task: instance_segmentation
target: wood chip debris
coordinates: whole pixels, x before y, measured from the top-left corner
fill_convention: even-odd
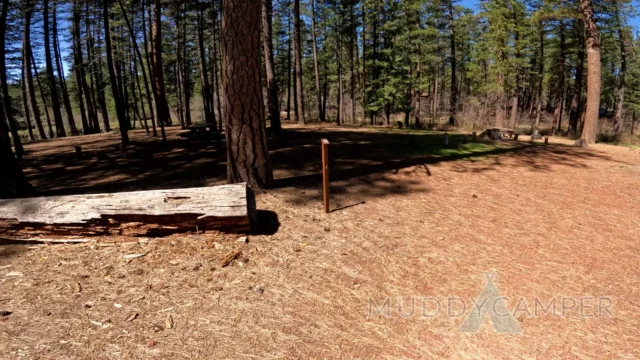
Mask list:
[[[225,267],[229,265],[235,260],[242,254],[242,251],[240,250],[236,250],[238,251],[233,251],[228,254],[222,259],[221,263],[221,267]]]
[[[167,315],[165,322],[165,329],[173,329],[174,325],[174,323],[173,319],[171,315]]]
[[[139,314],[136,312],[131,314],[125,318],[125,321],[130,322],[138,318]]]
[[[110,322],[109,320],[105,321],[90,320],[90,321],[93,325],[98,326],[102,328],[109,328],[113,326]]]
[[[247,236],[242,236],[237,239],[237,242],[247,244],[249,241]]]
[[[127,260],[131,260],[144,257],[147,254],[127,254],[129,255],[124,255],[124,259]]]
[[[5,277],[24,277],[24,274],[20,272],[10,272],[6,274],[5,273]]]

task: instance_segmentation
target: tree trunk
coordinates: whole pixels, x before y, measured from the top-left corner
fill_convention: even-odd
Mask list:
[[[211,85],[210,85],[205,53],[203,16],[201,8],[197,13],[197,28],[196,30],[197,34],[198,56],[199,60],[200,76],[202,89],[203,107],[205,123],[214,124],[214,127],[216,127],[215,113],[213,104],[214,100],[211,90]]]
[[[118,0],[121,11],[129,32],[132,44],[142,73],[145,86],[147,101],[148,102],[152,120],[152,125],[153,137],[157,136],[157,132],[156,128],[154,112],[152,106],[151,94],[149,88],[146,70],[142,55],[139,48],[135,34],[135,28],[130,21],[126,11],[123,4],[122,0]],[[144,114],[144,104],[143,107],[143,113],[145,124],[145,128],[147,128],[146,121],[146,114]],[[143,32],[145,32],[147,28],[143,27]],[[144,19],[144,9],[142,9],[143,17]]]
[[[224,108],[225,132],[227,144],[227,178],[230,183],[245,182],[254,187],[264,187],[272,184],[273,178],[269,154],[267,148],[265,112],[260,77],[260,31],[261,3],[254,0],[227,0],[222,2],[222,68],[225,106]]]
[[[189,76],[190,72],[190,62],[187,56],[187,45],[186,22],[183,17],[182,26],[182,67],[183,95],[184,99],[183,101],[185,117],[185,122],[187,126],[192,126],[191,109],[190,105],[191,101],[191,81]]]
[[[149,106],[150,111],[152,119],[152,134],[154,137],[158,137],[157,130],[157,116],[155,115],[154,106],[155,103],[152,103],[152,98],[149,93],[149,85],[147,79],[151,85],[151,89],[155,100],[155,82],[151,81],[151,74],[153,71],[152,59],[149,53],[149,49],[147,33],[147,29],[145,11],[145,3],[143,0],[141,12],[143,24],[142,29],[144,46],[145,56],[148,71],[150,72],[148,80],[145,71],[145,85]],[[144,66],[142,63],[141,66],[144,70]]]
[[[56,68],[59,78],[60,86],[65,110],[70,131],[73,136],[77,136],[78,132],[73,115],[70,99],[66,85],[66,81],[63,68],[58,38],[57,19],[57,3],[54,3],[52,14],[52,31],[54,52],[55,56]]]
[[[543,94],[544,66],[544,41],[545,37],[544,26],[542,19],[539,24],[540,57],[539,59],[538,80],[537,108],[536,119],[533,128],[533,138],[539,137],[539,126],[542,109],[543,99]],[[543,5],[540,3],[540,7]]]
[[[23,40],[23,54],[22,65],[25,75],[25,84],[29,100],[31,110],[34,118],[34,122],[40,139],[45,139],[47,138],[44,130],[38,105],[36,98],[30,59],[32,55],[31,50],[30,30],[32,13],[32,9],[31,5],[25,5],[25,14]]]
[[[300,5],[300,0],[294,0],[294,56],[296,79],[296,102],[297,106],[296,117],[299,125],[305,125],[304,93],[303,86],[302,50],[301,28]]]
[[[90,134],[94,132],[93,126],[93,122],[88,119],[86,110],[84,104],[84,96],[86,94],[88,107],[90,108],[90,94],[87,90],[83,66],[83,59],[81,42],[80,37],[80,17],[78,0],[74,0],[72,14],[72,27],[73,49],[74,68],[76,79],[76,85],[83,129],[83,134]],[[94,118],[90,115],[92,119]]]
[[[14,117],[14,113],[7,79],[6,58],[6,50],[5,45],[7,24],[8,8],[9,6],[8,1],[3,1],[0,11],[0,80],[2,91],[2,96],[4,111],[4,116],[0,117],[0,121],[4,125],[5,117],[9,125],[13,140],[15,151],[19,159],[24,154],[24,150],[21,139],[18,133],[17,125]]]
[[[583,146],[595,143],[600,104],[601,74],[600,37],[595,20],[591,0],[580,0],[580,6],[585,28],[587,59],[588,63],[587,82],[587,97],[584,126],[583,125],[580,142]]]
[[[315,0],[311,0],[311,16],[312,28],[311,26],[313,45],[314,69],[317,101],[318,111],[318,116],[320,121],[323,122],[325,121],[325,115],[323,111],[322,102],[322,90],[320,86],[319,63],[318,55],[317,38],[316,32],[315,9]]]
[[[437,121],[438,117],[438,105],[439,95],[438,91],[439,91],[438,85],[439,78],[437,73],[435,76],[434,90],[433,95],[432,108],[432,112],[433,116]]]
[[[94,65],[93,73],[95,73],[96,79],[96,83],[98,95],[98,102],[100,107],[100,111],[102,116],[103,127],[105,132],[110,132],[111,130],[107,106],[106,103],[106,84],[103,80],[103,72],[102,74],[103,62],[102,51],[98,51],[97,57],[97,61],[91,61]],[[88,42],[87,46],[88,50],[88,56],[92,58],[91,48]],[[101,31],[96,31],[98,39],[97,43],[101,43],[100,36]],[[95,15],[95,21],[97,25],[98,22],[98,15]],[[94,124],[97,132],[99,124]],[[96,29],[99,27],[96,25]]]
[[[516,93],[512,96],[511,103],[511,107],[510,120],[509,127],[512,129],[516,129],[517,123],[517,116],[519,105],[519,97]]]
[[[30,51],[31,63],[33,67],[33,70],[36,75],[36,80],[39,90],[43,104],[45,112],[48,128],[49,138],[51,139],[54,137],[53,128],[51,121],[47,104],[43,87],[40,80],[39,73],[38,69],[36,65],[35,58],[32,51]]]
[[[288,21],[288,41],[287,64],[287,121],[291,121],[291,104],[292,82],[292,40],[291,17],[290,4],[289,2]]]
[[[267,90],[269,114],[271,125],[271,129],[276,132],[280,131],[281,127],[280,118],[280,111],[278,97],[278,86],[275,73],[275,68],[273,48],[272,22],[273,10],[272,0],[261,0],[262,4],[262,23],[263,45],[264,57],[266,74]]]
[[[129,141],[127,130],[129,125],[126,120],[126,116],[123,102],[122,101],[117,79],[116,71],[113,52],[114,50],[111,43],[111,33],[109,18],[110,17],[109,12],[108,1],[103,1],[103,20],[105,36],[105,49],[107,57],[107,65],[109,74],[110,84],[114,101],[123,145],[128,145]]]
[[[349,43],[350,70],[351,81],[350,82],[350,93],[351,101],[350,105],[351,115],[351,124],[355,124],[355,98],[356,78],[354,58],[355,58],[355,49],[357,41],[356,27],[355,22],[355,13],[354,4],[352,1],[351,6],[351,26],[353,27],[353,31],[351,40]]]
[[[145,130],[150,135],[150,131],[147,120],[148,118],[145,107],[143,92],[142,90],[140,77],[138,74],[138,63],[134,60],[132,63],[133,69],[133,73],[135,77],[135,81],[137,88],[139,96],[140,106],[142,114],[142,120],[144,124]],[[142,68],[141,71],[145,71]],[[149,102],[149,108],[151,105]],[[149,95],[151,94],[146,93]]]
[[[366,3],[363,1],[361,5],[362,17],[362,84],[361,93],[362,101],[361,99],[363,114],[362,121],[363,125],[366,121],[366,84],[367,86],[366,77],[367,74],[366,69],[366,8]]]
[[[503,127],[504,121],[504,96],[505,98],[504,89],[504,75],[501,71],[498,74],[498,84],[499,88],[497,96],[496,105],[496,121],[495,126],[499,128]],[[504,53],[501,49],[499,52],[500,59],[504,57]]]
[[[578,121],[580,117],[580,113],[582,100],[584,69],[584,64],[585,54],[584,47],[585,43],[584,38],[584,26],[582,26],[582,21],[577,20],[576,24],[578,35],[579,33],[577,44],[578,48],[577,55],[576,73],[570,111],[570,117],[568,135],[570,137],[575,137],[578,129]]]
[[[26,178],[21,168],[12,151],[8,134],[4,121],[0,121],[0,169],[3,175],[0,178],[0,199],[5,199],[25,197],[35,195],[35,191]]]
[[[517,125],[517,117],[519,108],[520,88],[522,81],[523,76],[521,70],[521,52],[520,35],[520,31],[516,25],[514,38],[515,56],[516,62],[515,67],[516,77],[516,81],[514,89],[512,96],[512,105],[510,117],[510,123],[509,127],[512,129],[516,129]],[[520,24],[521,20],[520,20],[514,11],[514,24]]]
[[[454,21],[453,4],[453,0],[449,0],[448,3],[449,15],[450,35],[451,57],[451,82],[450,105],[450,112],[449,125],[455,125],[455,119],[457,108],[458,98],[458,94],[456,74],[456,53],[455,32]]]
[[[558,63],[556,85],[555,99],[554,102],[555,104],[554,119],[551,130],[552,137],[556,132],[560,130],[562,117],[564,93],[565,77],[566,51],[566,39],[564,23],[565,22],[561,21],[559,30],[560,32],[560,53]]]
[[[44,46],[46,70],[48,81],[50,86],[52,110],[54,117],[54,123],[56,127],[56,133],[57,137],[66,137],[66,132],[63,123],[57,88],[57,84],[53,68],[53,61],[51,55],[50,35],[49,18],[49,0],[43,0]]]
[[[24,113],[30,141],[34,141],[35,139],[33,131],[33,125],[31,121],[31,118],[28,104],[27,95],[27,91],[26,87],[24,67],[21,67],[21,89],[23,108]]]
[[[218,11],[214,8],[214,20],[213,43],[213,70],[215,91],[217,103],[218,115],[219,120],[218,125],[219,132],[222,133],[223,129],[221,89],[222,87],[219,83],[219,66],[220,68],[220,75],[221,77],[222,66],[221,59],[219,59],[220,47],[219,36],[218,15]]]
[[[618,35],[618,39],[620,50],[620,66],[618,84],[618,94],[616,111],[614,117],[613,133],[616,139],[620,136],[620,129],[623,118],[626,84],[627,58],[626,36],[620,16],[620,10],[618,9],[616,3],[616,24]]]
[[[166,97],[163,68],[162,49],[161,16],[161,0],[154,0],[154,15],[152,31],[152,51],[155,87],[155,96],[156,112],[161,129],[163,142],[167,142],[164,126],[170,123],[170,112]]]
[[[338,19],[337,41],[336,52],[337,65],[338,89],[336,96],[337,96],[337,109],[336,124],[340,126],[343,122],[343,90],[342,67],[342,14],[341,7],[338,5],[336,10]]]

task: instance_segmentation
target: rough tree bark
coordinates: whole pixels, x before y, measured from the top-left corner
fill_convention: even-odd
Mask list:
[[[261,4],[254,0],[224,0],[222,4],[222,73],[224,92],[224,118],[226,130],[227,152],[227,178],[230,183],[245,182],[254,187],[265,187],[272,184],[273,178],[269,154],[267,148],[265,112],[260,75],[260,32]]]
[[[262,33],[264,57],[265,65],[269,115],[272,131],[277,132],[281,130],[280,115],[280,110],[278,98],[278,86],[275,73],[275,65],[273,47],[272,23],[273,9],[272,0],[262,0]]]
[[[587,82],[587,98],[584,125],[583,126],[579,144],[583,146],[587,146],[596,142],[596,135],[600,104],[601,78],[600,36],[595,19],[591,0],[580,0],[580,7],[585,28],[587,59],[588,63]]]

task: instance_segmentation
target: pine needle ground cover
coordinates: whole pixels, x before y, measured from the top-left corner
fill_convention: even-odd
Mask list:
[[[0,352],[2,358],[186,359],[191,358],[501,358],[511,356],[519,358],[640,358],[637,340],[640,336],[637,297],[640,292],[640,217],[640,151],[623,147],[596,144],[587,149],[571,147],[569,142],[553,138],[549,146],[529,146],[527,136],[517,144],[481,144],[470,157],[459,153],[435,155],[407,151],[410,139],[400,132],[326,126],[286,127],[292,136],[270,143],[278,187],[257,194],[258,209],[275,212],[274,231],[247,236],[189,233],[163,238],[100,238],[91,243],[75,245],[0,246],[0,310],[11,313],[0,317]],[[224,156],[211,145],[182,142],[173,128],[169,132],[170,146],[149,155],[142,151],[116,152],[117,136],[99,135],[29,144],[24,166],[31,181],[48,194],[79,193],[213,184],[224,181]],[[511,312],[525,299],[531,315],[520,311],[514,318],[522,332],[510,335],[498,332],[487,317],[477,333],[460,333],[466,315],[457,301],[448,315],[445,299],[460,299],[470,307],[488,284],[487,273]],[[319,172],[319,139],[324,136],[332,141],[332,214],[322,213]],[[598,301],[582,315],[578,304],[562,313],[562,299],[611,299],[611,316],[596,313]],[[555,299],[556,310],[536,316],[533,311],[536,298],[546,306]],[[147,149],[147,136],[133,131],[132,149]],[[442,299],[439,314],[429,301],[425,317],[421,300]],[[82,145],[87,158],[74,158],[74,145]],[[428,148],[430,139],[426,133],[414,146]],[[375,311],[389,300],[389,313]],[[396,143],[397,151],[378,144]],[[55,167],[64,160],[66,169]]]

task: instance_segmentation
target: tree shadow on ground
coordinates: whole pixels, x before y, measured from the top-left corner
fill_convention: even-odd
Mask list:
[[[24,245],[6,244],[0,244],[0,265],[3,265],[4,261],[28,251],[28,247]]]
[[[412,171],[421,176],[431,176],[430,165],[450,162],[455,164],[455,171],[491,171],[503,166],[523,167],[536,171],[552,171],[554,166],[586,168],[589,160],[595,159],[612,160],[607,156],[592,150],[562,145],[544,145],[510,141],[498,144],[489,142],[463,143],[462,135],[451,134],[449,147],[443,145],[443,133],[425,131],[397,130],[314,125],[306,127],[287,127],[281,136],[269,140],[276,188],[316,189],[321,182],[321,164],[320,139],[327,138],[330,142],[330,169],[332,182],[349,182],[350,186],[360,186],[373,196],[384,196],[413,191],[419,180],[398,182],[381,175],[391,171],[415,167]],[[147,136],[143,130],[130,132],[131,144],[125,153],[118,149],[119,137],[115,133],[52,140],[28,146],[30,153],[22,163],[28,178],[43,195],[81,194],[207,186],[224,183],[226,179],[226,152],[210,142],[188,140],[179,137],[180,129],[167,128],[168,144],[163,144],[160,139]],[[480,166],[467,167],[461,160],[475,162],[485,158]],[[75,145],[83,146],[83,155],[79,157],[75,154]],[[344,189],[332,187],[333,192],[338,194]]]

